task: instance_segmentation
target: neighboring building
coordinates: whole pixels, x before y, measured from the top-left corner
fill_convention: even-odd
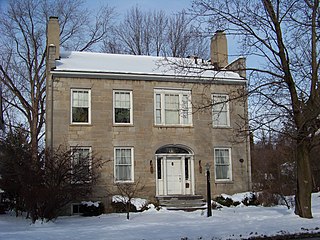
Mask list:
[[[47,97],[46,120],[46,143],[48,147],[58,147],[59,145],[76,146],[81,149],[81,154],[89,154],[93,151],[105,160],[111,160],[104,167],[94,195],[91,200],[100,200],[107,204],[107,188],[118,182],[123,183],[140,181],[146,186],[138,196],[151,199],[157,196],[178,195],[199,195],[206,196],[206,186],[205,165],[210,164],[212,188],[212,195],[248,191],[251,187],[251,167],[249,151],[249,139],[247,135],[239,133],[239,126],[247,131],[247,97],[237,97],[241,91],[245,91],[247,82],[243,72],[225,70],[245,63],[243,58],[230,64],[226,61],[227,51],[226,38],[224,32],[217,32],[212,41],[211,51],[212,65],[197,59],[172,59],[168,62],[162,57],[124,55],[86,52],[65,52],[60,54],[59,39],[59,26],[57,18],[50,17],[48,29]],[[192,63],[193,67],[213,68],[213,65],[223,71],[204,71],[190,68],[182,69],[168,63]],[[212,101],[219,104],[202,109],[198,108]]]

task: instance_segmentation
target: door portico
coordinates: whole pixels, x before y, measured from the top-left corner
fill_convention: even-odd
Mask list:
[[[183,146],[172,145],[168,145],[160,148],[156,151],[156,170],[157,196],[166,195],[194,195],[194,155],[192,151],[188,148]]]

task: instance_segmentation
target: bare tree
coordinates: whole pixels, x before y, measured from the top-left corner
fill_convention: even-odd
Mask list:
[[[64,147],[60,147],[57,149],[51,149],[47,153],[42,155],[41,162],[40,160],[36,166],[33,162],[31,154],[31,149],[26,131],[22,128],[18,128],[13,132],[8,134],[7,138],[0,141],[0,150],[1,154],[0,169],[0,186],[5,192],[12,205],[17,215],[19,211],[26,211],[30,216],[33,223],[39,218],[48,221],[56,218],[61,211],[67,204],[80,198],[85,198],[89,196],[99,176],[101,167],[105,163],[94,154],[87,155],[81,154],[76,154],[80,149],[76,147],[71,149]]]
[[[187,15],[185,11],[168,17],[163,11],[150,11],[146,12],[135,6],[128,11],[125,16],[118,26],[114,27],[110,37],[109,35],[104,41],[103,52],[118,53],[125,53],[137,55],[171,56],[176,57],[186,57],[190,55],[196,55],[203,58],[207,57],[207,44],[206,40],[192,23],[191,19]]]
[[[125,207],[126,215],[128,220],[130,217],[130,211],[132,203],[133,198],[137,196],[144,188],[144,185],[142,185],[140,179],[136,181],[131,183],[121,182],[115,183],[115,186],[114,191],[110,191],[112,188],[110,185],[109,193],[109,194],[118,196],[117,197],[117,201],[122,203]]]
[[[90,18],[91,14],[88,10],[84,8],[82,0],[70,0],[66,1],[62,0],[52,1],[29,0],[15,1],[11,0],[6,9],[1,10],[0,25],[1,34],[0,80],[4,93],[4,103],[7,107],[4,109],[20,113],[17,117],[18,122],[26,122],[30,133],[30,139],[32,151],[32,158],[37,161],[38,155],[39,143],[42,139],[44,133],[43,128],[45,120],[45,82],[46,30],[47,22],[50,16],[58,16],[60,21],[61,29],[60,39],[63,46],[69,50],[88,50],[103,39],[109,26],[113,10],[108,7],[101,8],[95,19]]]
[[[183,11],[183,12],[173,16],[169,19],[168,27],[167,32],[167,42],[168,40],[167,49],[167,55],[175,57],[186,57],[189,45],[191,41],[190,23],[190,19],[187,18],[186,12]]]
[[[194,0],[193,12],[198,18],[207,22],[211,28],[224,29],[230,34],[234,34],[238,36],[243,46],[243,54],[254,56],[265,63],[264,65],[245,69],[250,71],[250,79],[249,91],[252,95],[251,101],[254,101],[254,106],[251,123],[254,128],[262,127],[266,128],[270,126],[273,131],[281,131],[281,125],[293,125],[294,132],[290,135],[296,142],[297,164],[297,184],[295,213],[304,218],[312,218],[311,204],[312,178],[310,162],[310,150],[319,143],[320,90],[319,85],[319,52],[318,48],[320,27],[318,23],[319,15],[319,0],[313,0],[297,1],[293,0],[283,1],[275,0],[247,1],[225,0],[218,1]]]

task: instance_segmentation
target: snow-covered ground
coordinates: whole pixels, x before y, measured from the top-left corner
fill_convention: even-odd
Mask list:
[[[0,239],[7,240],[30,239],[35,240],[39,239],[54,240],[68,239],[105,240],[118,239],[123,240],[130,239],[134,240],[161,239],[166,240],[171,239],[175,239],[179,240],[184,239],[192,240],[205,239],[239,239],[265,235],[269,236],[283,234],[320,232],[320,192],[312,195],[312,203],[313,219],[302,219],[295,215],[292,209],[288,210],[285,206],[268,207],[240,206],[228,208],[224,207],[220,210],[214,210],[212,217],[206,218],[206,211],[199,210],[194,212],[170,211],[163,209],[159,211],[153,208],[147,211],[140,213],[130,213],[131,220],[126,220],[125,214],[107,214],[96,217],[83,217],[79,216],[65,217],[59,217],[55,222],[30,224],[30,221],[21,217],[17,218],[9,215],[0,215]]]

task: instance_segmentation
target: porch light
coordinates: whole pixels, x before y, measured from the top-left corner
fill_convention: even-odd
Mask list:
[[[211,198],[211,194],[210,177],[210,164],[208,163],[206,163],[205,167],[206,171],[207,181],[207,217],[213,216],[212,215],[212,211]]]

